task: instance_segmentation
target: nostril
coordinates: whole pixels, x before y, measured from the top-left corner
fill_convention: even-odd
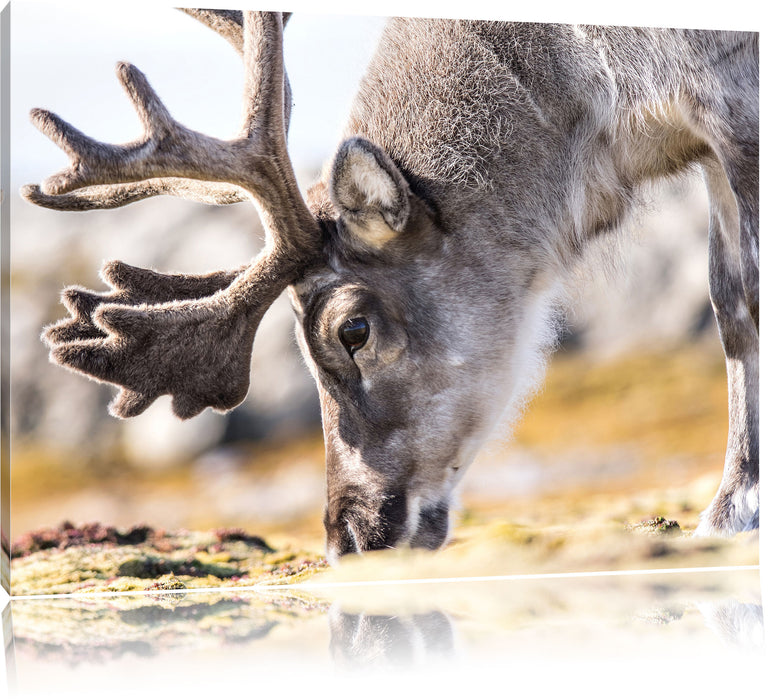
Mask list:
[[[356,532],[348,520],[343,517],[334,522],[326,521],[327,537],[327,557],[330,563],[335,563],[341,557],[347,554],[360,553],[361,549],[358,543]]]
[[[446,503],[434,504],[421,509],[417,528],[411,538],[410,547],[436,550],[444,544],[447,538],[449,526],[449,510]]]

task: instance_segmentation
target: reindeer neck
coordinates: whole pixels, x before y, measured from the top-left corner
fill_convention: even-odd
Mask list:
[[[645,30],[546,25],[393,19],[356,96],[346,133],[364,135],[384,148],[420,194],[432,199],[447,227],[480,236],[484,226],[497,233],[492,238],[524,248],[540,246],[565,260],[584,249],[586,242],[617,227],[626,216],[644,182],[680,171],[705,154],[706,146],[694,136],[685,123],[679,101],[680,87],[655,79],[656,74],[677,75],[660,66],[660,51],[637,51],[642,45],[674,41],[673,35]],[[391,51],[392,45],[406,43],[408,51]],[[637,56],[655,56],[649,65]]]

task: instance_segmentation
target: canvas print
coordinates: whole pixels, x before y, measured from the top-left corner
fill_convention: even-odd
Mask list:
[[[138,25],[131,9],[46,4],[47,31],[35,30],[42,4],[20,3],[14,9],[10,295],[10,530],[5,532],[14,595],[152,592],[265,585],[757,565],[759,523],[759,236],[758,33],[746,32],[414,18],[333,17],[250,10],[155,8],[156,20]]]

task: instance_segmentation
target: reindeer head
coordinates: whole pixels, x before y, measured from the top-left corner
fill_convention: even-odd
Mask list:
[[[469,251],[469,266],[460,265],[466,240],[441,222],[432,203],[416,194],[395,164],[381,148],[362,137],[352,137],[342,144],[327,175],[328,183],[312,189],[307,199],[324,232],[323,261],[289,289],[297,320],[297,339],[319,389],[326,446],[328,500],[325,518],[330,560],[341,554],[406,544],[433,549],[443,545],[448,533],[448,512],[454,487],[511,398],[514,383],[512,356],[519,307],[503,272],[489,271],[488,261]]]
[[[132,66],[120,65],[119,75],[146,126],[142,140],[121,147],[95,142],[49,112],[34,110],[33,121],[71,156],[72,167],[22,192],[31,202],[58,209],[111,208],[162,192],[220,204],[249,198],[256,204],[266,232],[267,247],[252,263],[240,269],[197,276],[162,274],[116,262],[107,264],[101,274],[113,291],[100,294],[76,287],[64,290],[62,300],[72,315],[43,332],[54,362],[121,388],[110,410],[117,417],[136,416],[161,394],[172,394],[174,412],[185,419],[208,407],[225,411],[242,402],[248,387],[250,354],[256,328],[270,303],[287,287],[297,319],[297,337],[320,393],[326,447],[328,503],[325,518],[329,557],[397,545],[437,548],[446,540],[451,491],[511,395],[513,342],[522,311],[505,265],[490,269],[487,250],[466,251],[468,237],[456,236],[456,226],[441,221],[433,204],[414,192],[405,176],[381,147],[358,136],[344,141],[322,183],[311,190],[305,203],[296,185],[285,143],[290,101],[282,60],[282,19],[280,14],[190,9],[190,13],[222,34],[243,54],[246,76],[243,131],[236,140],[223,142],[192,131],[173,120],[142,74]]]

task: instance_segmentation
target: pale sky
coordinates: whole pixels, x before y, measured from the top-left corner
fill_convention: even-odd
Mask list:
[[[114,73],[116,62],[127,59],[143,71],[176,119],[192,128],[224,139],[233,137],[239,125],[243,67],[236,52],[215,33],[163,2],[144,15],[126,3],[117,8],[108,3],[90,6],[71,2],[13,2],[12,9],[12,170],[14,186],[37,181],[66,164],[65,156],[29,123],[28,114],[31,107],[44,107],[55,112],[89,135],[110,142],[125,142],[139,136],[139,122]],[[294,93],[294,110],[289,138],[292,157],[300,168],[317,163],[333,152],[352,96],[385,21],[380,18],[339,18],[332,16],[297,15],[291,20],[286,32],[286,62]]]
[[[11,6],[12,114],[12,187],[41,180],[67,163],[60,151],[29,124],[27,115],[31,107],[44,107],[55,112],[91,136],[116,143],[132,140],[140,133],[138,120],[113,71],[117,60],[127,60],[138,66],[147,76],[176,119],[190,127],[221,138],[231,138],[237,129],[240,111],[242,71],[236,52],[219,36],[177,10],[167,1],[78,2],[71,0],[14,0]],[[583,3],[549,1],[529,7],[493,0],[434,2],[430,0],[374,0],[370,3],[336,0],[321,3],[287,0],[283,8],[298,10],[287,27],[285,56],[294,94],[294,107],[288,145],[296,168],[315,167],[335,150],[351,99],[384,23],[381,14],[502,18],[538,21],[576,21],[758,29],[752,11],[740,6],[732,16],[710,8],[694,9],[695,3],[650,2],[648,7],[622,7],[622,3],[594,1]],[[246,3],[211,1],[207,7],[241,7]],[[376,16],[358,16],[369,8]],[[315,9],[329,14],[305,14]]]

